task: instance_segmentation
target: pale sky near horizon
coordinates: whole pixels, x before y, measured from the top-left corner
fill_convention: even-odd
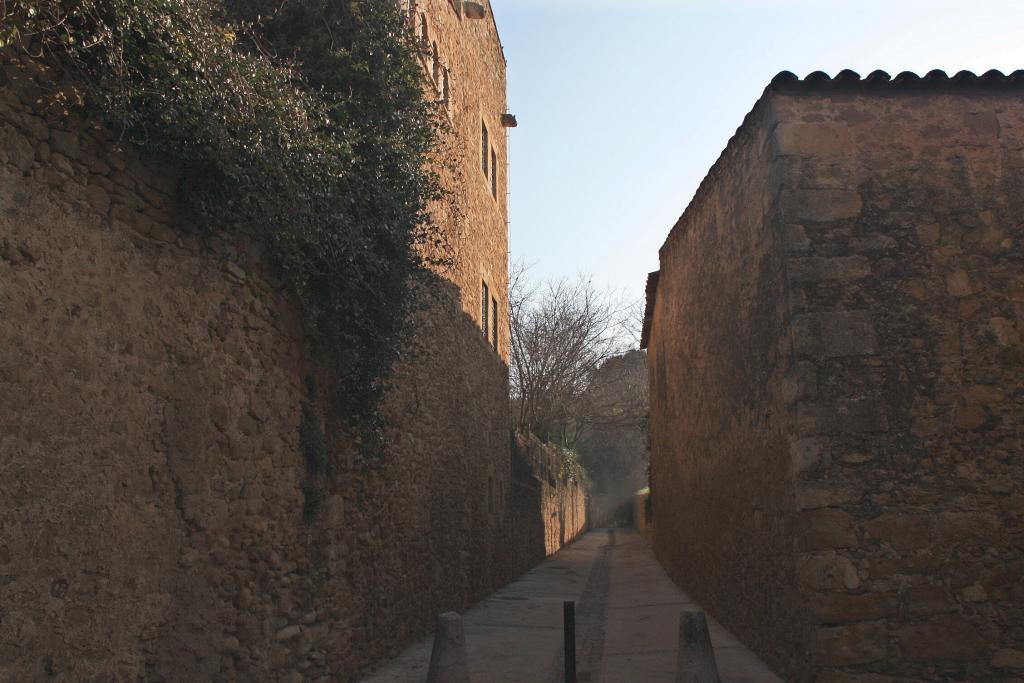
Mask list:
[[[532,263],[531,276],[538,279],[592,275],[593,281],[631,298],[641,298],[647,272],[658,268],[657,251],[706,173],[773,76],[784,69],[802,76],[819,69],[831,75],[849,67],[864,76],[879,67],[893,75],[905,70],[923,74],[932,69],[1009,72],[1024,67],[1024,0],[846,2],[798,0],[491,0],[508,63],[509,108],[520,120],[510,139],[510,226],[512,255]]]

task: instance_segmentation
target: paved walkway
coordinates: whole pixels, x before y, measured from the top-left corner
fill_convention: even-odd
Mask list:
[[[578,673],[580,683],[673,683],[680,610],[699,611],[699,607],[671,582],[654,559],[643,537],[633,530],[598,530],[592,531],[516,581],[465,612],[464,619],[470,672],[474,683],[556,683],[562,680],[562,602],[576,600]],[[709,626],[722,683],[782,683],[768,668],[709,616]],[[427,637],[375,672],[364,683],[422,683],[426,678],[433,638]]]

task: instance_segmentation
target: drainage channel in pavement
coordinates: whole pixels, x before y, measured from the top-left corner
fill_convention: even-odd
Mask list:
[[[578,636],[577,683],[597,683],[600,678],[600,670],[603,653],[611,568],[611,553],[616,541],[615,529],[608,529],[607,540],[593,564],[583,591],[576,607],[577,631],[582,637]],[[565,658],[563,649],[556,655],[550,683],[562,683],[565,679]]]

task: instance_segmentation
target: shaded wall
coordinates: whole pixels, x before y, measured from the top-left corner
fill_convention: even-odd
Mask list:
[[[973,85],[818,88],[797,84],[770,88],[731,144],[664,245],[649,331],[652,396],[652,488],[656,551],[673,576],[788,680],[843,682],[895,680],[1012,680],[1024,670],[1024,597],[1022,429],[1024,278],[1024,101],[1014,89]]]
[[[1024,463],[1022,456],[1024,357],[1020,328],[1024,318],[1024,103],[1019,92],[975,88],[962,90],[777,96],[773,102],[780,123],[775,133],[778,170],[783,180],[783,216],[794,317],[791,326],[803,383],[797,425],[801,455],[797,494],[802,530],[798,568],[802,589],[819,625],[810,655],[823,680],[846,681],[871,673],[921,680],[1008,680],[1024,671]]]
[[[337,472],[325,485],[325,505],[312,524],[303,522],[304,459],[298,437],[305,376],[314,371],[292,307],[266,269],[257,246],[220,235],[199,236],[174,217],[173,177],[48,103],[53,78],[30,62],[6,62],[0,87],[0,481],[0,678],[7,680],[344,680],[429,630],[437,612],[465,607],[514,577],[519,559],[513,551],[506,367],[463,310],[454,287],[428,277],[419,290],[425,304],[408,357],[399,365],[386,406],[390,444],[382,465],[365,466],[345,433],[328,425],[327,438]]]
[[[575,540],[589,528],[589,516],[588,505],[590,496],[585,483],[565,471],[557,454],[534,437],[517,434],[513,440],[512,508],[513,512],[512,549],[516,559],[514,565],[517,575],[525,572],[542,560]]]
[[[795,590],[793,488],[790,467],[790,440],[794,430],[792,380],[783,242],[776,215],[769,114],[764,111],[734,140],[672,232],[660,252],[661,267],[648,345],[651,394],[651,489],[655,553],[672,577],[775,668],[799,672],[805,667],[800,654],[811,628]]]

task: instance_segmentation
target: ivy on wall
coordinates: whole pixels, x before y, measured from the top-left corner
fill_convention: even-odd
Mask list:
[[[425,252],[441,263],[451,255],[426,210],[432,201],[452,201],[434,169],[442,167],[443,118],[423,91],[419,51],[394,0],[83,0],[0,1],[0,41],[10,49],[18,47],[60,65],[81,87],[87,110],[142,149],[178,162],[180,205],[188,224],[255,237],[268,246],[273,262],[296,300],[331,383],[329,405],[359,431],[365,451],[373,452],[382,440],[380,405],[391,365],[400,356],[410,330],[411,280],[425,269]]]

